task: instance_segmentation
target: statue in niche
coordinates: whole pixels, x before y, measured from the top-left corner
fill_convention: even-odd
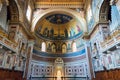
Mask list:
[[[18,39],[18,43],[19,47],[18,45],[19,51],[21,47],[21,41],[22,40]]]
[[[112,64],[112,59],[110,54],[108,57],[108,60],[109,64]]]
[[[65,28],[64,32],[65,34],[65,38],[68,38],[68,32],[66,28]]]
[[[22,59],[19,60],[19,65],[17,66],[21,67],[22,65]]]
[[[115,53],[116,65],[119,66],[120,66],[120,52],[119,54],[120,50],[118,49]]]
[[[15,31],[11,31],[9,34],[9,38],[10,40],[14,40],[15,36]]]
[[[13,64],[12,69],[14,70],[17,64],[17,59],[18,61],[17,56],[18,55],[13,55],[13,57],[12,57],[14,61],[13,60]]]
[[[9,36],[8,36],[10,40],[15,40],[16,30],[17,30],[17,26],[10,26],[9,32]]]
[[[25,45],[23,42],[20,50],[20,53],[22,53],[23,49],[24,51]]]
[[[10,56],[8,55],[6,63],[9,64],[10,62]]]

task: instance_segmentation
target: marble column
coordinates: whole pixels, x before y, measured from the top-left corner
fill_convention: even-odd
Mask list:
[[[92,64],[91,52],[90,47],[91,47],[89,41],[86,41],[85,44],[85,49],[87,62],[88,74],[86,77],[87,79],[89,77],[90,80],[94,77],[93,65]]]
[[[28,42],[27,49],[27,54],[26,63],[24,71],[24,73],[23,77],[29,79],[30,75],[31,75],[31,71],[30,73],[31,69],[31,63],[33,50],[34,41],[33,40],[29,40]]]

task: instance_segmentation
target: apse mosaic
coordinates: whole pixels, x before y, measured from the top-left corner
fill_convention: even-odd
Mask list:
[[[35,35],[37,35],[37,37],[42,38],[53,40],[63,40],[74,39],[81,36],[83,32],[82,29],[80,22],[74,18],[73,18],[70,16],[62,14],[55,14],[48,16],[39,22],[39,23],[35,30]]]
[[[68,22],[73,19],[72,18],[72,17],[64,14],[53,14],[45,18],[47,19],[47,20],[54,24],[63,24]]]

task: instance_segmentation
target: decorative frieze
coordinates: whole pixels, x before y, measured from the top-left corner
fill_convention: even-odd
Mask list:
[[[82,2],[73,2],[69,1],[71,2],[38,2],[34,3],[37,5],[34,7],[39,8],[84,8],[84,3]]]
[[[120,37],[119,30],[116,30],[113,34],[116,36],[111,36],[113,37],[103,42],[101,42],[101,43],[102,48],[101,46],[102,50],[107,50],[109,45],[109,47],[111,47],[116,45],[116,43],[120,43]],[[111,33],[111,35],[112,35],[112,34]]]
[[[17,52],[17,44],[12,42],[5,37],[4,37],[0,35],[0,44],[1,44],[6,47],[10,49],[15,52]]]

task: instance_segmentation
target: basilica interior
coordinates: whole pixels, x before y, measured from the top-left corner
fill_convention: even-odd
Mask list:
[[[0,0],[0,80],[120,80],[120,22],[120,0]]]

